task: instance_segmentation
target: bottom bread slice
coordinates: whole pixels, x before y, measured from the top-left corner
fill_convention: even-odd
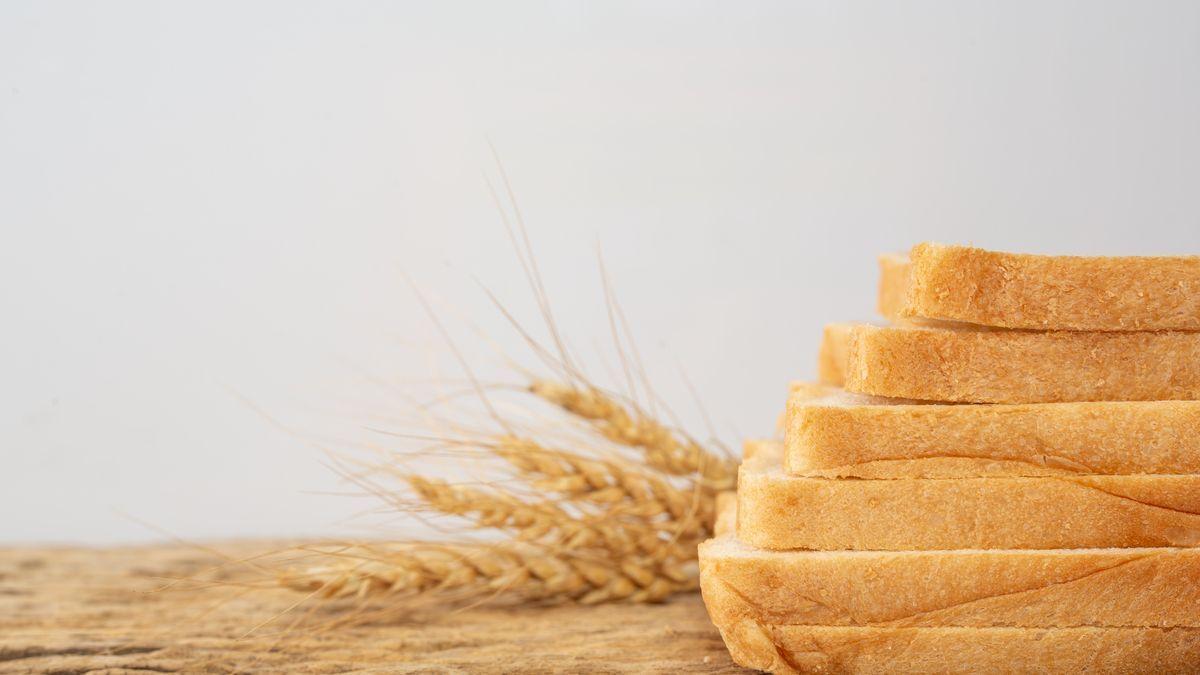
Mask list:
[[[1200,628],[1070,628],[1048,629],[1010,628],[876,628],[821,626],[777,626],[761,624],[750,619],[716,624],[734,661],[741,666],[774,673],[822,673],[856,675],[949,674],[1000,673],[1013,674],[1088,673],[1092,675],[1175,674],[1195,673],[1200,661]]]
[[[699,548],[700,578],[705,592],[735,597],[744,613],[766,623],[777,625],[935,626],[1056,628],[1088,626],[1117,627],[1200,627],[1200,548],[1014,550],[880,551],[767,551],[753,548],[728,535],[704,542]]]
[[[854,626],[808,625],[765,620],[752,605],[726,584],[714,583],[713,574],[702,575],[701,586],[705,604],[734,661],[742,666],[777,673],[913,674],[1018,673],[1052,673],[1085,672],[1096,675],[1195,673],[1200,660],[1200,627],[1038,627]]]

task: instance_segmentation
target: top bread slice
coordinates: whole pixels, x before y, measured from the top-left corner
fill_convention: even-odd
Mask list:
[[[1200,332],[1176,331],[1138,332],[1050,332],[954,327],[855,325],[845,330],[845,388],[853,392],[897,398],[972,403],[1018,403],[1120,400],[1200,400]]]
[[[881,263],[880,307],[886,316],[913,317],[1018,329],[1101,331],[1200,330],[1200,256],[1148,257],[1106,257],[1050,256],[996,252],[970,247],[925,243],[914,246],[909,255],[908,274],[904,274],[902,261],[893,255]]]
[[[836,478],[938,478],[998,475],[1027,476],[1085,474],[1200,474],[1200,401],[1133,401],[971,405],[924,403],[851,393],[821,385],[793,383],[784,419],[784,467],[789,474]]]

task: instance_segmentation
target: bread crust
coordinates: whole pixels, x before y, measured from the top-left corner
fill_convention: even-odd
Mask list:
[[[904,299],[896,315],[963,322],[1008,328],[1095,331],[1200,330],[1200,256],[1150,257],[1098,257],[1030,255],[990,251],[971,247],[925,243],[914,246],[910,253],[910,273],[905,278],[894,269],[886,290],[881,283],[880,301],[900,293]]]
[[[1033,477],[918,478],[847,480],[784,475],[778,463],[766,468],[759,462],[744,462],[739,475],[736,531],[743,542],[765,549],[861,550],[1022,549],[1200,546],[1200,475],[1045,476]]]
[[[974,405],[952,404],[921,404],[847,393],[837,389],[813,385],[792,388],[785,417],[784,468],[790,474],[825,477],[885,478],[910,477],[968,477],[992,475],[1028,476],[1086,474],[1177,474],[1200,473],[1200,401],[1131,401]]]
[[[1033,628],[1015,627],[875,627],[772,624],[761,617],[712,574],[701,576],[701,589],[713,623],[718,628],[732,656],[739,665],[773,673],[891,674],[973,673],[1038,673],[1083,672],[1109,675],[1146,673],[1191,674],[1200,660],[1200,628],[1111,627]]]
[[[937,401],[989,403],[1020,403],[1086,401],[1194,400],[1200,398],[1200,332],[1084,333],[963,329],[857,324],[848,330],[846,340],[845,387],[848,391],[881,396]]]
[[[1119,626],[1200,627],[1200,548],[1155,548],[1035,550],[863,551],[762,551],[739,542],[732,534],[702,544],[700,551],[701,575],[733,594],[761,621],[778,625],[1035,627]]]

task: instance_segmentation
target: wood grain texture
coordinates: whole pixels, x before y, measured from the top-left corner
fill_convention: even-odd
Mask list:
[[[281,639],[277,631],[249,632],[259,623],[287,609],[299,596],[284,590],[259,591],[238,597],[230,587],[157,591],[165,579],[198,574],[220,562],[217,557],[186,546],[99,549],[0,549],[0,673],[268,672],[333,673],[358,672],[676,672],[737,673],[697,593],[657,606],[614,605],[468,609],[454,612],[422,610],[402,619],[322,633],[292,634]],[[238,556],[273,547],[270,543],[242,543],[219,547]],[[237,581],[235,572],[223,580]]]

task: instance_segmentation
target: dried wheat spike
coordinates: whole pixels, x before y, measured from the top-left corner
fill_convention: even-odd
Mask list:
[[[697,537],[664,537],[663,528],[656,527],[642,519],[582,515],[578,517],[549,502],[525,502],[509,494],[450,484],[441,480],[409,475],[404,477],[425,507],[447,514],[466,518],[478,527],[503,529],[513,532],[520,541],[534,541],[568,550],[597,549],[623,556],[638,553],[658,558],[677,557],[693,558]]]
[[[285,587],[325,598],[367,598],[393,596],[413,597],[418,596],[451,595],[460,600],[486,597],[573,600],[588,604],[608,601],[659,602],[674,593],[697,588],[695,570],[677,566],[622,564],[565,553],[553,553],[534,546],[471,544],[411,544],[407,545],[367,545],[316,552],[326,562],[281,573],[277,581]]]
[[[714,490],[732,489],[736,483],[736,462],[712,454],[690,438],[682,437],[634,406],[626,406],[615,398],[596,388],[577,388],[545,380],[536,380],[528,388],[533,394],[587,421],[610,441],[641,449],[644,453],[648,464],[656,469],[672,475],[684,476],[698,474],[703,477],[705,486]]]
[[[548,448],[532,440],[510,436],[500,436],[488,447],[496,455],[506,460],[522,473],[541,477],[530,482],[538,490],[563,494],[571,499],[610,507],[614,512],[652,520],[665,516],[671,519],[671,531],[680,536],[694,536],[701,539],[709,535],[715,514],[713,501],[694,491],[680,488],[660,476],[646,472],[627,462],[586,457],[570,452]]]

